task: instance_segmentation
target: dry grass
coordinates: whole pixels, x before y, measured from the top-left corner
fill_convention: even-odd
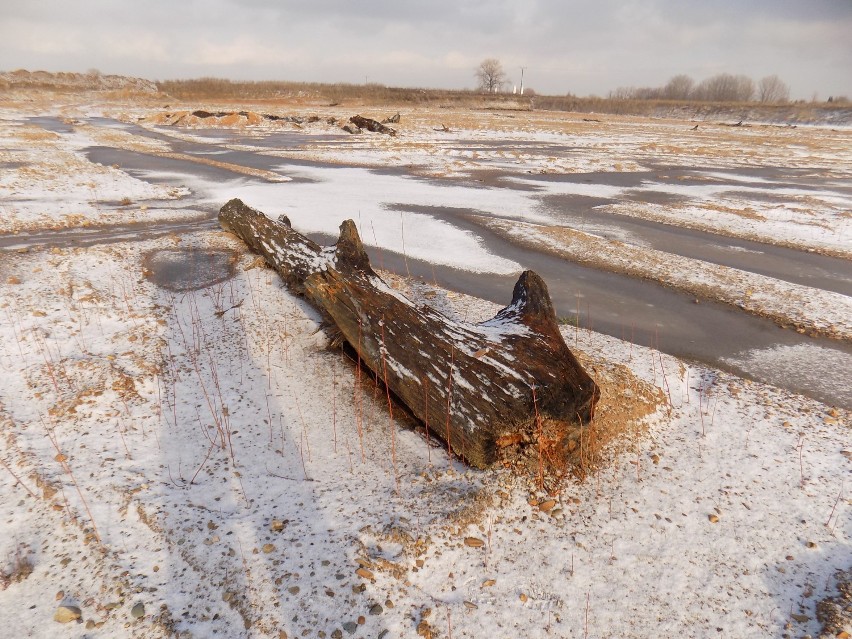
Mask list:
[[[538,435],[522,441],[514,440],[501,449],[501,464],[520,477],[526,477],[551,496],[560,493],[566,481],[573,479],[583,480],[607,466],[611,458],[625,449],[643,433],[649,417],[667,406],[667,400],[660,389],[636,377],[626,366],[606,361],[575,351],[584,368],[593,376],[601,391],[601,397],[595,408],[593,420],[581,426],[542,418]]]
[[[359,84],[339,83],[333,84],[275,81],[250,82],[213,78],[163,81],[157,84],[160,91],[181,100],[208,100],[263,103],[274,103],[291,100],[331,105],[351,103],[370,105],[430,105],[434,106],[523,110],[540,110],[621,115],[682,117],[686,119],[721,119],[804,122],[825,119],[852,119],[852,106],[842,103],[796,103],[773,105],[753,103],[713,103],[690,101],[618,99],[593,96],[581,97],[571,95],[557,96],[498,94],[484,94],[478,91],[391,87],[375,83]]]
[[[9,587],[12,583],[18,583],[23,581],[31,575],[34,569],[34,565],[30,556],[30,548],[25,544],[19,544],[16,549],[13,555],[8,559],[7,564],[0,572],[0,591],[4,590]]]

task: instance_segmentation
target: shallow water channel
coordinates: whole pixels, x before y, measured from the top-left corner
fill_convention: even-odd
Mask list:
[[[852,343],[810,338],[730,306],[689,296],[652,282],[589,268],[516,245],[468,220],[463,209],[432,209],[424,202],[398,202],[392,207],[396,210],[424,211],[460,230],[475,234],[489,251],[536,271],[546,280],[558,314],[565,322],[659,349],[684,359],[701,362],[820,399],[827,403],[852,408]],[[852,294],[852,262],[663,225],[593,213],[593,200],[552,197],[545,199],[546,207],[566,225],[580,229],[591,222],[637,238],[637,242],[673,252],[848,295]],[[406,266],[401,255],[368,247],[373,263],[403,274],[407,272],[444,287],[504,304],[508,303],[516,277],[476,273],[436,265],[408,257]],[[227,170],[198,163],[102,147],[87,150],[91,161],[116,165],[141,179],[181,185],[191,175],[193,187],[236,177]],[[157,223],[141,228],[94,231],[85,235],[72,231],[32,236],[35,243],[78,245],[146,237],[164,232],[186,232],[209,226],[217,207],[200,205],[191,198],[183,205],[208,212],[211,218],[195,222]],[[213,152],[220,161],[280,172],[283,168],[318,164],[267,156],[248,150],[232,151],[218,144],[169,140],[176,152],[207,157]],[[260,140],[216,130],[208,135],[234,143],[246,142],[256,147],[288,148],[306,143],[302,134],[275,133]],[[609,173],[583,177],[605,182],[615,179]],[[512,181],[497,180],[489,188],[512,188]],[[314,233],[313,238],[330,245],[336,238]],[[403,169],[382,169],[381,174],[405,176]],[[286,199],[287,183],[274,185]],[[20,235],[15,238],[18,244],[28,240]]]

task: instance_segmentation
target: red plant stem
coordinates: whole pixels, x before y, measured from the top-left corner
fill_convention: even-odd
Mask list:
[[[454,369],[454,346],[451,346],[451,361],[448,378],[447,401],[446,424],[446,438],[448,455],[452,455],[451,444],[450,421],[451,413],[452,381]]]
[[[336,390],[337,386],[336,369],[336,362],[332,365],[333,379],[332,400],[333,422],[333,442],[334,452],[337,453],[337,442],[336,419]]]
[[[411,275],[407,259],[407,255],[405,246],[404,227],[404,214],[401,210],[400,214],[401,222],[401,233],[403,254],[406,268],[407,275],[410,279]]]
[[[45,423],[41,421],[47,431],[48,437],[57,452],[57,459],[65,472],[70,478],[75,487],[87,513],[91,521],[95,537],[98,543],[101,544],[101,539],[95,521],[88,504],[69,466],[66,461],[67,457],[62,453],[57,441]]]
[[[425,406],[424,410],[425,414],[425,436],[427,447],[428,462],[431,466],[431,447],[429,437],[429,420],[428,405],[429,401],[428,384],[428,379],[424,377],[422,380],[424,388],[424,398]]]
[[[273,440],[272,422],[271,411],[269,401],[269,395],[265,394],[266,405],[267,409],[268,420],[269,432],[269,443],[272,444]]]
[[[843,486],[841,486],[841,489],[829,516],[826,522],[825,521],[825,526],[828,527],[831,520],[835,513],[837,506],[841,499],[843,492]]]
[[[543,427],[541,417],[538,409],[535,385],[531,386],[536,421],[538,445],[538,476],[537,481],[539,490],[543,488],[544,479],[543,458]]]
[[[661,366],[662,377],[665,383],[666,388],[670,407],[673,407],[673,404],[671,396],[670,389],[664,367],[663,362],[660,351],[658,349],[658,355]]]
[[[397,472],[396,457],[396,450],[395,429],[393,419],[393,414],[392,403],[388,383],[384,327],[384,321],[380,322],[381,328],[381,335],[382,343],[381,347],[382,359],[383,373],[388,405],[389,417],[389,426],[391,437],[392,464],[396,486],[399,488],[399,477]]]
[[[126,458],[131,460],[131,456],[124,436],[122,423],[119,417],[118,424],[118,428],[121,439],[126,452]]]
[[[312,461],[311,456],[311,452],[309,440],[307,436],[307,432],[306,425],[300,406],[298,399],[294,391],[292,393],[297,409],[302,427],[302,435],[305,441],[307,447],[308,453],[308,461]]]
[[[204,466],[208,460],[212,451],[216,445],[215,441],[213,441],[207,452],[205,457],[201,464],[195,472],[189,482],[191,486],[194,482],[197,476]]]
[[[365,454],[363,436],[363,404],[361,376],[362,372],[361,357],[360,353],[362,346],[362,323],[359,318],[358,346],[357,351],[357,363],[355,383],[356,422],[359,440],[362,464],[365,460]]]
[[[4,460],[0,457],[0,462],[3,465],[16,481],[18,483],[33,497],[37,499],[38,497],[20,478]]]

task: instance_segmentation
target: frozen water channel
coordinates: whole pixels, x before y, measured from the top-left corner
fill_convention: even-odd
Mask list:
[[[86,153],[93,162],[118,166],[135,177],[148,181],[189,187],[194,194],[187,206],[209,212],[210,218],[194,223],[159,223],[141,228],[43,234],[31,238],[30,242],[83,244],[208,227],[218,207],[234,196],[274,217],[286,212],[296,228],[326,243],[334,242],[337,225],[346,217],[356,219],[375,265],[412,274],[445,287],[506,304],[519,270],[532,268],[545,278],[559,315],[567,322],[658,349],[688,360],[696,360],[820,399],[827,403],[852,408],[852,345],[846,342],[810,338],[730,306],[694,298],[652,282],[588,268],[514,244],[472,222],[469,213],[568,226],[633,243],[852,296],[852,263],[845,260],[610,214],[596,210],[595,206],[624,197],[666,201],[663,191],[623,190],[650,178],[642,174],[587,174],[583,176],[521,178],[508,172],[490,171],[487,181],[431,179],[410,175],[405,169],[366,169],[269,156],[263,150],[299,147],[310,142],[310,135],[278,133],[260,138],[216,130],[204,142],[167,138],[177,153],[274,172],[292,180],[275,184],[202,163],[103,147],[90,148]],[[794,181],[799,189],[820,178],[784,174],[780,169],[759,174],[714,173],[715,181],[729,180],[730,189],[741,188],[751,180]],[[585,185],[584,195],[538,194],[541,183],[557,180]],[[683,168],[667,167],[672,183],[682,189],[695,174]],[[137,134],[160,137],[155,131],[99,120],[92,124],[124,127]],[[851,188],[833,185],[837,197],[852,197]],[[17,235],[14,246],[28,242],[26,236]],[[61,123],[52,129],[61,134],[67,131]],[[51,127],[51,121],[40,118],[39,125]]]

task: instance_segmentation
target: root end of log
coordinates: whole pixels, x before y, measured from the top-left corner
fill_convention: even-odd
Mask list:
[[[345,220],[340,226],[340,233],[339,238],[336,244],[336,256],[337,264],[342,267],[344,265],[362,271],[370,270],[369,258],[364,248],[355,224],[353,220]]]

